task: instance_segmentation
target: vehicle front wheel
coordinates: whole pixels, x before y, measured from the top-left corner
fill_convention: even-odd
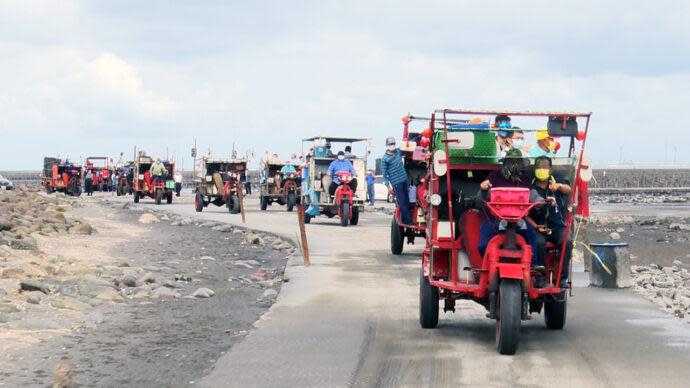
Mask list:
[[[395,255],[399,255],[403,252],[404,241],[403,228],[398,225],[394,215],[393,217],[391,227],[391,253]]]
[[[162,201],[163,195],[163,191],[159,189],[157,189],[155,193],[155,203],[156,205],[160,205]]]
[[[260,197],[260,209],[263,211],[267,210],[268,204],[268,199],[262,195]]]
[[[500,354],[509,355],[514,355],[518,347],[522,314],[522,291],[520,283],[516,280],[512,279],[503,279],[500,284],[499,288],[498,303],[498,318],[496,322],[496,342],[497,348]]]
[[[566,322],[567,304],[567,297],[564,292],[563,301],[559,302],[554,300],[544,301],[544,315],[545,321],[547,328],[554,330],[562,330],[564,327]]]
[[[439,309],[439,292],[437,287],[431,286],[428,278],[424,275],[424,271],[422,268],[420,275],[420,309],[419,318],[421,327],[427,329],[434,328],[438,325]]]
[[[359,210],[357,207],[353,207],[355,208],[352,208],[352,216],[350,220],[350,224],[352,225],[356,225],[358,224],[359,216]]]
[[[173,200],[173,192],[171,191],[167,193],[166,194],[166,200],[167,204],[171,204]]]
[[[204,205],[203,195],[202,194],[197,192],[195,196],[195,208],[196,212],[202,212]]]
[[[240,205],[239,198],[237,195],[233,195],[232,197],[231,195],[231,203],[228,204],[229,211],[231,214],[235,214],[240,213]]]
[[[340,216],[341,222],[341,226],[346,227],[348,226],[350,214],[350,204],[344,201],[341,205],[341,218]]]
[[[296,203],[296,196],[294,192],[289,192],[287,195],[287,211],[289,212],[293,211],[293,209]]]
[[[138,191],[134,191],[133,194],[133,199],[134,203],[138,203],[140,198],[140,193]]]
[[[305,213],[304,216],[304,222],[305,224],[309,224],[311,220],[312,216],[308,214]]]

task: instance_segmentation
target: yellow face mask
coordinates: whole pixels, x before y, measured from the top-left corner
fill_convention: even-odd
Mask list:
[[[535,176],[537,180],[544,181],[548,180],[550,176],[550,169],[540,168],[539,169],[535,169]]]
[[[554,141],[550,141],[548,145],[548,147],[551,152],[555,151],[556,147],[556,142]]]

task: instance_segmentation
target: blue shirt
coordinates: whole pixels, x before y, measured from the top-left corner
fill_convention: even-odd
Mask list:
[[[535,145],[529,149],[528,154],[531,157],[536,158],[542,156],[546,156],[552,158],[555,156],[553,152],[549,151],[545,151],[537,144]]]
[[[408,181],[407,173],[405,169],[402,157],[402,153],[398,147],[393,154],[385,153],[382,158],[382,172],[384,183],[387,187],[389,183],[393,186]]]
[[[367,175],[366,177],[366,181],[368,186],[374,185],[375,181],[375,177],[372,175]]]
[[[296,170],[294,166],[290,165],[285,165],[281,168],[280,172],[284,174],[287,173],[296,173]]]
[[[348,160],[340,160],[336,159],[331,162],[328,169],[329,174],[333,177],[333,182],[340,185],[340,181],[337,176],[337,172],[348,172],[352,173],[353,177],[356,177],[356,171],[353,166],[352,162]]]

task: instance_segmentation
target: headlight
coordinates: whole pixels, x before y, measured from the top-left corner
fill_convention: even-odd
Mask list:
[[[139,174],[138,177],[138,179],[143,180],[144,178],[144,174]]]
[[[211,182],[212,180],[212,176],[208,175],[205,177],[206,182]]]
[[[505,231],[507,229],[508,223],[506,220],[501,220],[499,223],[498,230],[501,231]]]
[[[438,194],[433,194],[429,196],[429,203],[434,206],[438,206],[441,204],[442,200],[441,196]]]

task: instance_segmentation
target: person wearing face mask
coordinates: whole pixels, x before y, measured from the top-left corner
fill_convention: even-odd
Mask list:
[[[402,152],[396,146],[395,138],[389,136],[386,140],[386,151],[383,156],[381,162],[383,182],[388,188],[389,192],[394,192],[398,206],[401,212],[401,222],[407,225],[411,224],[412,218],[410,210],[409,195],[409,184],[407,172],[404,165]]]
[[[552,158],[555,156],[556,144],[555,140],[550,137],[546,129],[542,129],[537,131],[535,135],[537,142],[537,146],[531,147],[528,153],[529,157],[537,158],[541,156],[546,156]]]
[[[155,183],[160,180],[164,180],[162,179],[167,175],[167,171],[164,165],[161,161],[160,158],[156,158],[155,162],[151,165],[150,169],[150,173],[152,177],[153,182]]]
[[[530,179],[523,173],[530,161],[523,157],[521,151],[516,149],[509,149],[503,159],[500,170],[491,172],[487,177],[480,185],[480,190],[479,195],[481,199],[488,200],[490,188],[499,188],[510,187],[531,189]],[[480,240],[478,246],[479,253],[483,256],[490,240],[498,233],[498,222],[487,210],[480,228]],[[537,247],[536,232],[528,222],[527,229],[519,230],[518,232],[532,248],[532,257],[533,265],[537,264],[538,257],[536,253]],[[540,202],[544,200],[533,191],[530,200],[532,202]]]
[[[509,142],[510,132],[509,130],[512,126],[510,117],[505,115],[497,115],[495,119],[494,127],[500,129],[496,133],[496,137],[497,155],[504,155],[509,147]]]
[[[546,249],[546,243],[550,242],[556,245],[560,251],[564,240],[566,228],[566,197],[571,194],[572,190],[568,184],[557,180],[552,176],[552,159],[546,156],[540,156],[535,161],[535,177],[532,183],[532,187],[541,197],[550,199],[548,206],[534,208],[525,220],[539,233],[536,234],[538,261],[542,266],[545,261]],[[568,284],[568,271],[573,245],[570,237],[566,243],[566,251],[564,257],[563,272],[560,282],[560,288],[566,288]],[[536,279],[535,286],[544,284],[547,280],[542,276]]]
[[[332,177],[332,181],[329,187],[329,194],[334,195],[337,188],[341,183],[337,175],[340,172],[349,172],[353,175],[353,179],[347,185],[355,192],[357,187],[356,170],[355,170],[351,161],[345,159],[345,155],[343,151],[338,151],[337,158],[330,163],[327,174]]]

